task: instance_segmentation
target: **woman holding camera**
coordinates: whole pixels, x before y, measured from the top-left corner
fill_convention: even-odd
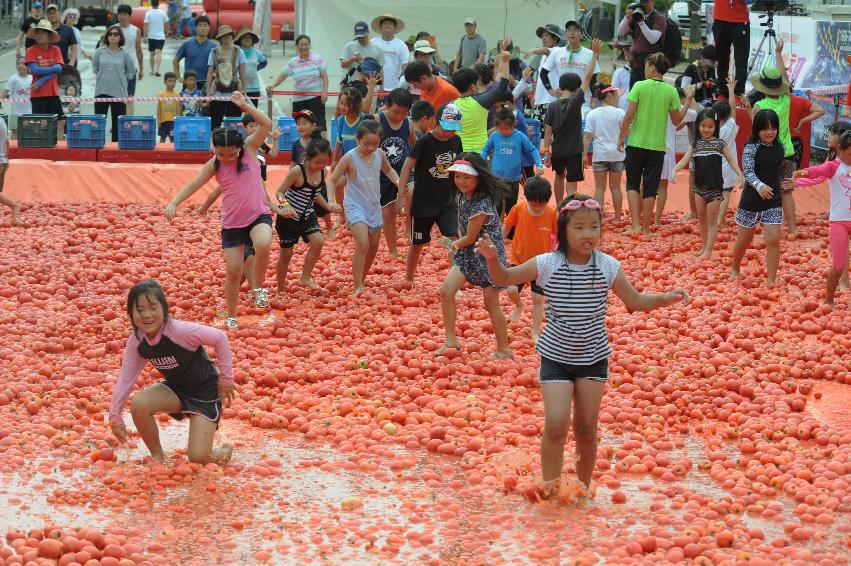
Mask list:
[[[663,39],[667,26],[667,21],[664,15],[654,10],[653,0],[641,0],[628,6],[624,17],[620,23],[618,29],[619,36],[632,36],[630,88],[638,81],[645,79],[644,68],[644,63],[648,55],[662,51],[664,43]]]

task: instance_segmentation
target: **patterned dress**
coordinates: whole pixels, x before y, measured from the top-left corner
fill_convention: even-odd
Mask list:
[[[506,255],[497,206],[490,198],[483,193],[479,192],[469,199],[461,192],[456,196],[458,206],[461,237],[467,234],[469,221],[472,217],[482,214],[486,214],[486,219],[476,239],[477,240],[487,233],[497,250],[499,259],[502,264],[506,265]],[[505,289],[494,284],[488,269],[486,260],[475,251],[475,246],[471,245],[457,250],[454,262],[460,269],[470,284],[483,288],[490,286],[499,289]]]

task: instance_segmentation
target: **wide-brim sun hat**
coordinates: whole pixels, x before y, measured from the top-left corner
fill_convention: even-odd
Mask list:
[[[231,35],[235,37],[235,34],[232,28],[228,24],[220,26],[214,39],[218,40],[226,35]]]
[[[245,26],[240,28],[238,32],[235,37],[235,42],[239,43],[241,39],[247,35],[251,35],[255,44],[259,43],[260,39],[258,35],[253,32],[251,28]]]
[[[389,13],[386,13],[377,17],[372,20],[371,25],[372,30],[378,33],[382,33],[380,25],[381,22],[386,19],[390,19],[394,21],[396,26],[395,33],[399,33],[405,26],[404,21],[397,17]]]
[[[57,43],[61,40],[61,36],[53,28],[51,23],[46,19],[41,19],[36,26],[32,27],[27,31],[26,36],[30,39],[36,40],[36,32],[40,30],[49,32],[50,36],[49,43]]]
[[[781,74],[779,70],[775,67],[765,67],[760,73],[751,77],[751,84],[756,91],[769,95],[778,95],[790,92],[790,85]]]
[[[563,41],[567,40],[566,39],[565,35],[561,29],[557,25],[553,24],[549,24],[537,28],[536,32],[537,38],[542,38],[544,32],[546,32]]]

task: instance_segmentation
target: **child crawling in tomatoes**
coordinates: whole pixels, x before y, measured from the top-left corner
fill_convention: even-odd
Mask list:
[[[122,419],[122,412],[134,385],[148,360],[165,376],[165,380],[144,389],[133,397],[130,408],[133,422],[155,462],[164,463],[165,459],[154,414],[166,413],[179,420],[185,416],[189,418],[188,458],[190,462],[225,464],[230,458],[234,447],[227,443],[214,450],[213,441],[222,413],[222,401],[234,399],[236,391],[233,379],[232,357],[227,335],[218,329],[171,318],[167,301],[161,285],[153,280],[144,280],[134,286],[128,294],[127,311],[134,331],[128,339],[120,372],[110,405],[109,420],[114,436],[123,444],[127,439],[127,431]],[[221,375],[207,353],[205,345],[215,348]]]

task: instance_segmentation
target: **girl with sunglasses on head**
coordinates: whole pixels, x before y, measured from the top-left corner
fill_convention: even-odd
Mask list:
[[[680,288],[667,293],[640,293],[632,285],[615,258],[597,250],[602,234],[602,207],[598,201],[583,195],[565,198],[560,204],[557,228],[557,250],[540,255],[516,267],[506,268],[498,254],[498,250],[487,235],[476,244],[476,251],[487,260],[488,271],[496,284],[505,286],[534,281],[547,297],[546,325],[536,347],[540,355],[539,377],[545,412],[545,423],[541,444],[541,464],[544,484],[537,494],[543,499],[559,493],[565,442],[569,428],[571,403],[575,397],[573,421],[577,457],[576,470],[585,495],[590,497],[593,492],[590,486],[596,458],[598,414],[608,375],[608,362],[612,352],[605,325],[609,289],[613,290],[630,311],[647,311],[689,300],[687,292]]]

